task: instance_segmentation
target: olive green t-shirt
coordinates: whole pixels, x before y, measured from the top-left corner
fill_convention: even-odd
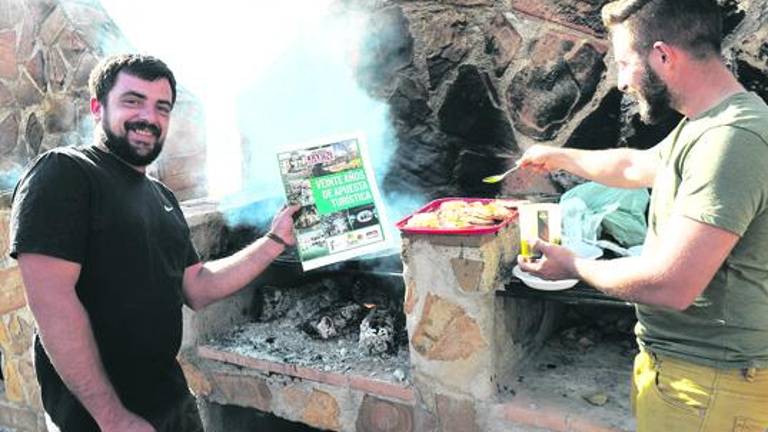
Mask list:
[[[718,368],[768,367],[768,106],[754,93],[737,93],[695,118],[685,119],[656,147],[661,164],[655,181],[651,201],[649,227],[656,236],[663,235],[664,226],[672,215],[681,215],[737,234],[741,238],[704,291],[689,308],[682,312],[644,305],[637,305],[638,324],[636,332],[640,345],[651,351]]]

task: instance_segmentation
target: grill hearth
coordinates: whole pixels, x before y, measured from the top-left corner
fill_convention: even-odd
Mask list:
[[[244,290],[197,313],[185,315],[185,341],[181,357],[191,387],[203,405],[204,416],[215,418],[224,406],[238,405],[325,430],[354,431],[471,431],[529,430],[519,424],[536,424],[538,416],[546,416],[545,428],[553,430],[631,430],[624,383],[629,372],[628,342],[604,344],[593,330],[574,329],[553,337],[565,314],[565,306],[540,295],[528,296],[508,272],[518,253],[518,226],[514,222],[497,233],[471,236],[403,235],[401,253],[355,260],[304,273],[290,253],[279,258],[263,275]],[[222,216],[210,205],[201,205],[188,211],[196,243],[218,252],[234,241],[225,238],[227,233],[245,233],[249,229],[225,229]],[[582,397],[593,389],[607,393],[614,407],[591,407]],[[584,429],[571,429],[572,417],[588,426]],[[239,431],[229,422],[227,431]]]

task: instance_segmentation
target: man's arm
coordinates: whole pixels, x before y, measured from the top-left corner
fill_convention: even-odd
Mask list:
[[[548,244],[537,245],[545,257],[537,262],[528,262],[518,259],[522,269],[549,279],[578,278],[606,294],[634,302],[671,308],[677,310],[686,310],[704,290],[738,241],[739,236],[729,231],[682,216],[673,216],[662,236],[645,243],[643,256],[600,261],[577,259],[564,248]]]
[[[242,288],[265,270],[270,263],[284,250],[285,246],[274,240],[267,237],[263,237],[232,255],[212,262],[198,263],[188,267],[185,271],[183,279],[183,289],[187,305],[196,310],[227,296]],[[274,218],[270,232],[290,245],[296,242],[293,235],[292,215],[298,210],[298,206],[283,208]]]
[[[149,423],[127,410],[122,404],[107,376],[101,361],[88,316],[74,290],[82,266],[76,263],[44,255],[23,253],[19,256],[18,261],[25,287],[29,306],[35,318],[42,343],[54,367],[63,381],[91,415],[103,431],[155,431]]]
[[[585,150],[553,147],[542,145],[535,145],[528,149],[521,158],[519,162],[521,167],[528,167],[541,169],[549,171],[561,169],[587,179],[613,187],[630,188],[651,187],[655,179],[658,162],[655,149],[641,150],[622,148],[603,150]]]

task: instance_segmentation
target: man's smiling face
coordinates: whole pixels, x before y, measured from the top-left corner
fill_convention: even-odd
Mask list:
[[[113,87],[108,94],[105,106],[96,102],[94,114],[101,126],[104,144],[115,154],[129,164],[139,167],[146,166],[156,159],[160,153],[167,133],[172,107],[172,92],[170,84],[167,79],[161,78],[154,81],[148,81],[120,71]]]

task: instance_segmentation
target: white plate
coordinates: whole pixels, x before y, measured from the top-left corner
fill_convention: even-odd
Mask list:
[[[532,288],[547,291],[553,291],[569,289],[578,283],[578,279],[550,280],[545,280],[530,274],[524,271],[516,264],[513,269],[513,275],[522,281],[526,285]]]
[[[576,242],[572,242],[566,241],[563,246],[567,248],[573,252],[577,257],[584,259],[597,259],[603,255],[603,251],[600,247],[593,245],[588,244],[580,241]]]

